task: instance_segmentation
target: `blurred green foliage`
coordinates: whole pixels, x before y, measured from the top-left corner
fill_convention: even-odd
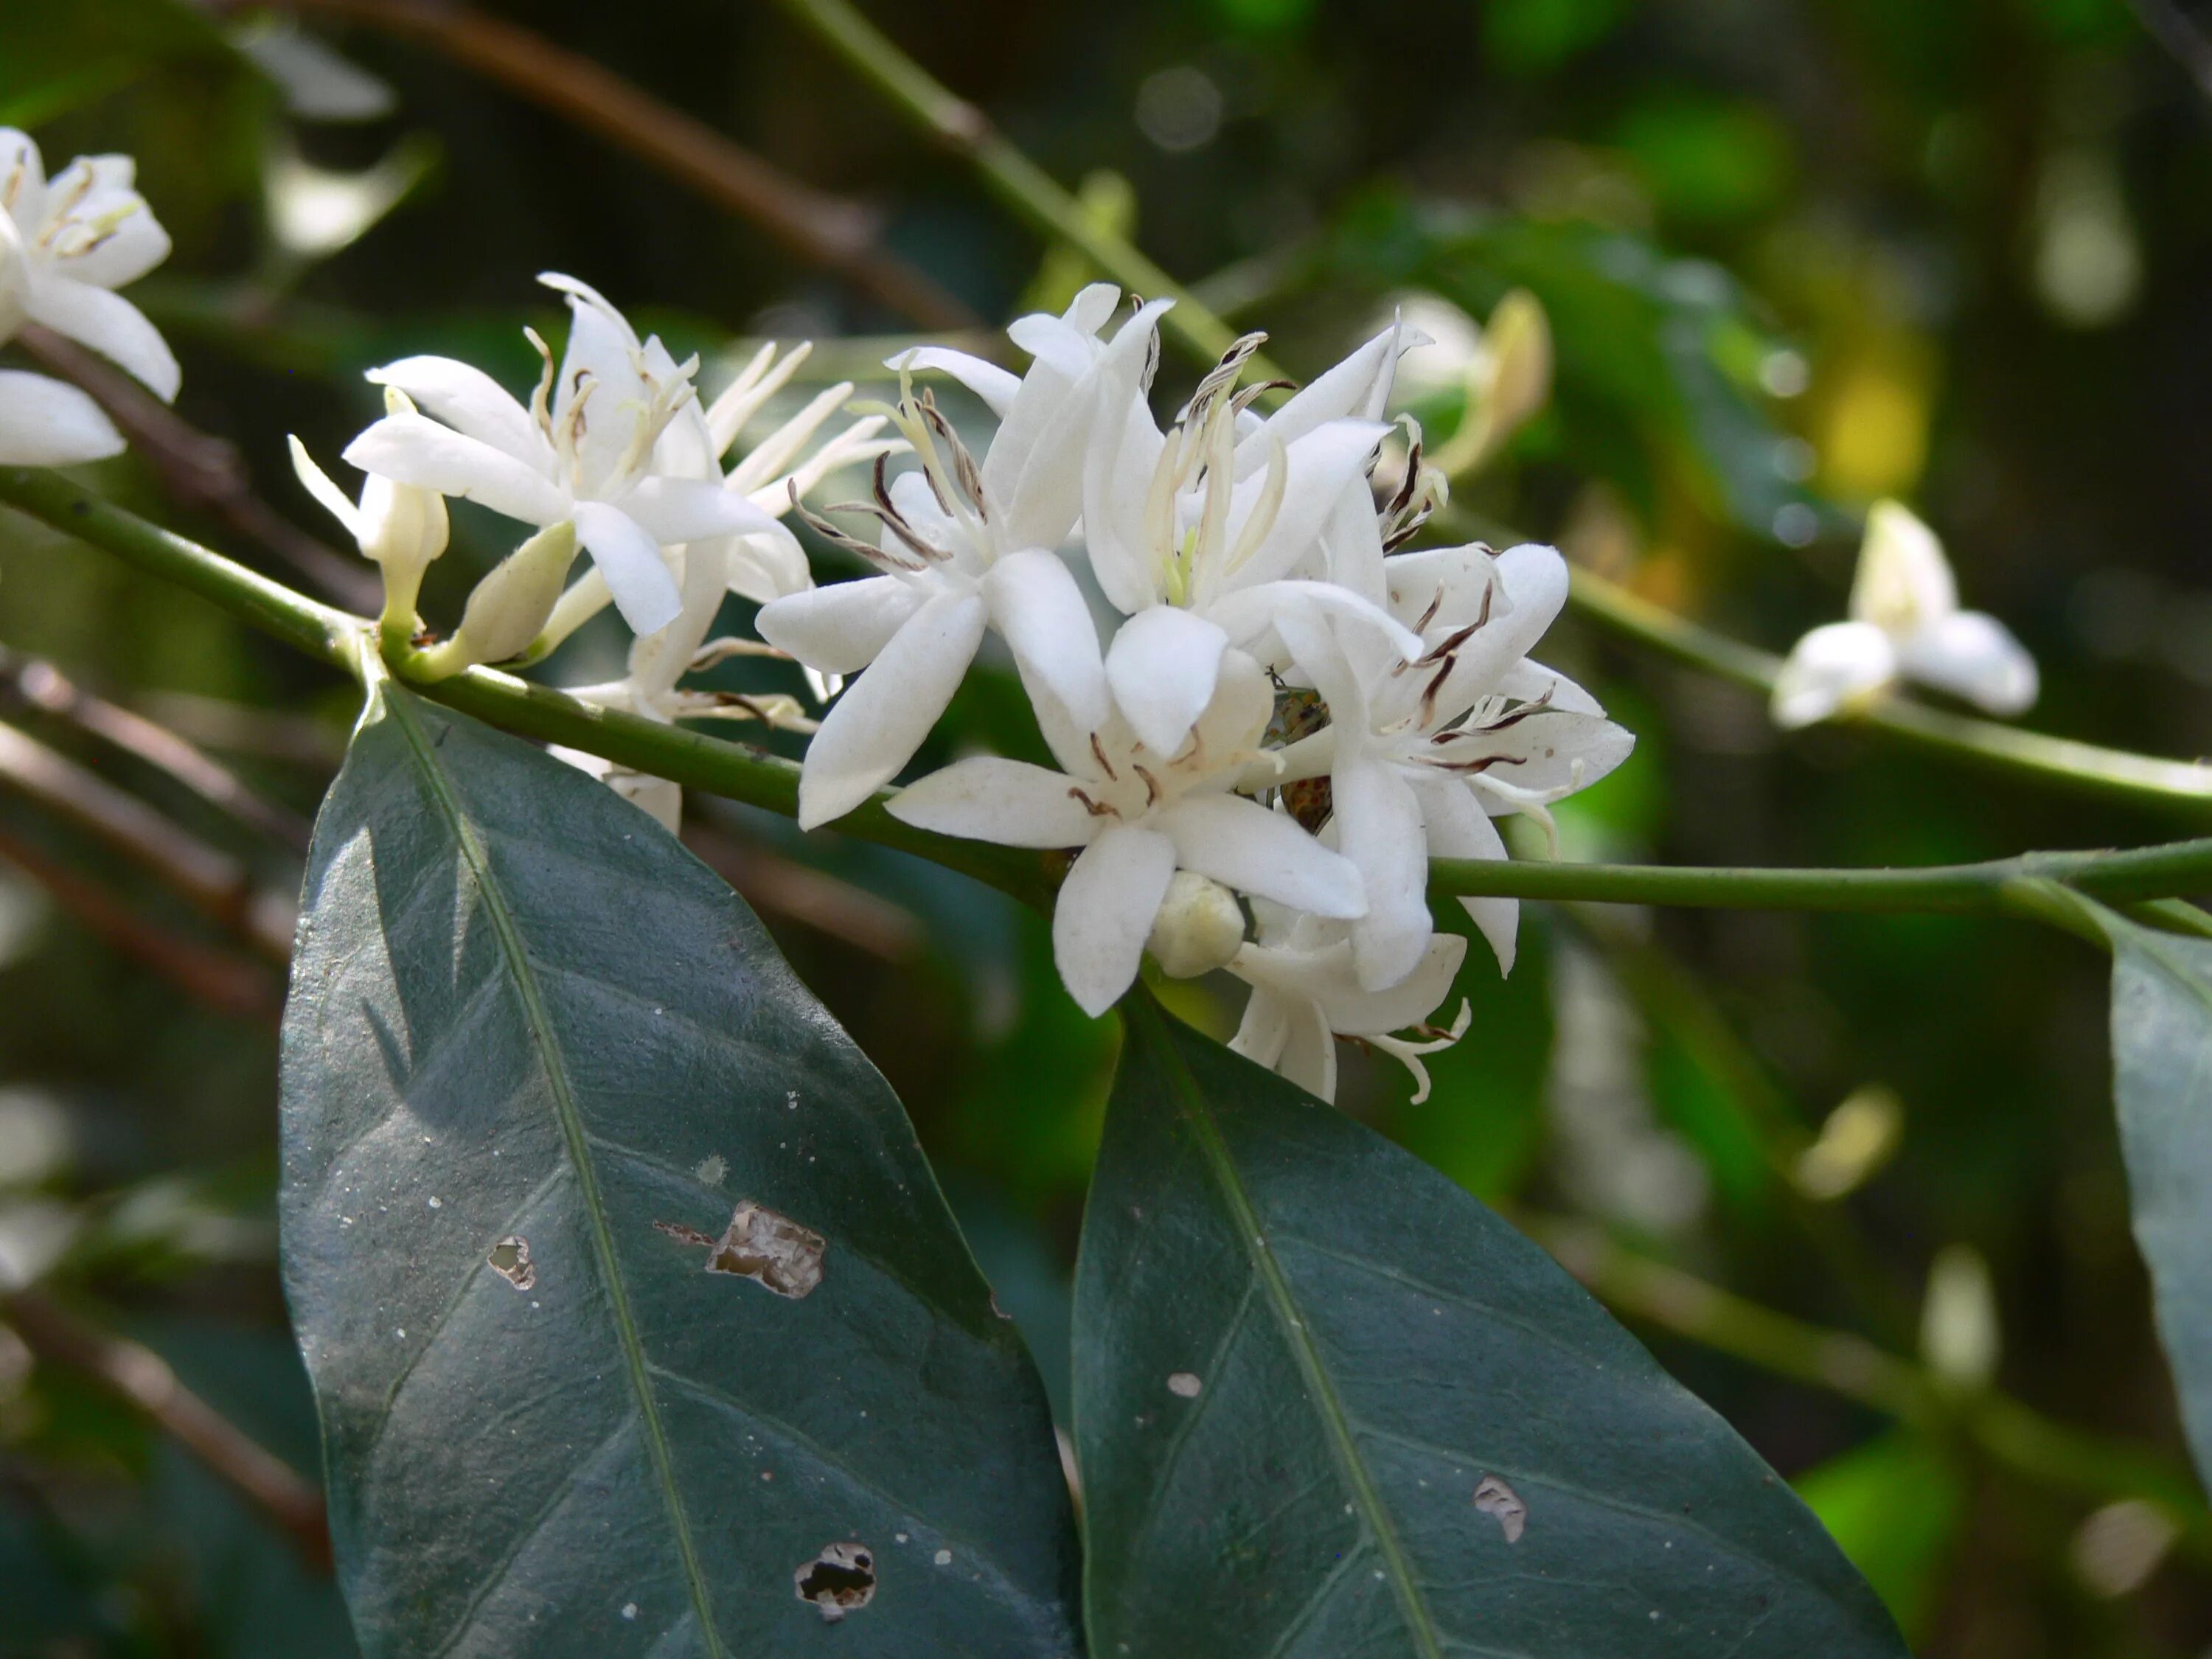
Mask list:
[[[2179,755],[2212,748],[2212,134],[2203,99],[2115,0],[1120,0],[1089,8],[878,0],[870,15],[1092,204],[1309,374],[1399,307],[1475,324],[1516,286],[1544,301],[1559,351],[1555,403],[1459,501],[1546,537],[1647,596],[1776,648],[1841,611],[1861,507],[1882,493],[1909,497],[1947,539],[1968,602],[2004,616],[2042,662],[2044,728]],[[2179,1451],[2172,1393],[2153,1339],[2111,1120],[2101,963],[2065,939],[1974,921],[1700,913],[1583,918],[1528,908],[1514,975],[1469,951],[1473,1030],[1413,1106],[1395,1066],[1348,1051],[1343,1105],[1509,1211],[1583,1212],[1669,1261],[1795,1316],[1910,1347],[1859,1310],[1914,1306],[1937,1249],[1968,1242],[1994,1267],[2006,1390],[2082,1429]],[[666,177],[422,48],[356,27],[322,37],[395,90],[392,112],[364,124],[301,122],[198,11],[161,0],[0,4],[0,119],[31,123],[49,155],[129,150],[178,250],[138,295],[185,359],[184,417],[235,446],[258,492],[304,531],[331,537],[288,472],[288,431],[327,462],[378,406],[358,371],[403,351],[453,351],[520,386],[535,369],[517,329],[556,319],[532,274],[574,270],[725,375],[739,337],[820,335],[815,383],[866,371],[904,325]],[[148,963],[147,940],[181,940],[279,988],[234,939],[51,809],[0,783],[0,1083],[65,1127],[56,1156],[11,1163],[26,1117],[0,1112],[0,1260],[62,1218],[49,1292],[147,1340],[264,1443],[311,1473],[314,1453],[269,1252],[275,1057],[266,1020],[213,1007]],[[896,1085],[1064,1407],[1067,1270],[1117,1035],[1060,994],[1038,922],[944,872],[738,811],[696,811],[695,843],[747,889],[798,969]],[[1794,1479],[1928,1652],[1963,1659],[2193,1656],[2212,1643],[2212,1578],[2185,1552],[2112,1571],[2097,1503],[1646,1327],[1663,1358]],[[339,1653],[332,1595],[264,1523],[76,1370],[18,1353],[0,1304],[0,1656]],[[1899,864],[2154,838],[2186,825],[1955,773],[1838,731],[1779,742],[1753,699],[1565,623],[1546,651],[1642,735],[1637,759],[1561,817],[1570,854],[1704,863]],[[605,64],[812,184],[880,205],[885,240],[990,319],[1088,274],[1012,223],[959,163],[922,145],[771,8],[538,0],[499,11]],[[100,556],[14,518],[0,520],[0,641],[193,736],[276,800],[312,810],[352,714],[347,690],[189,599],[147,588]],[[440,158],[392,215],[327,258],[279,246],[264,197],[283,147],[343,175],[414,137]],[[1904,1103],[1896,1156],[1820,1212],[1862,1243],[1870,1285],[1845,1285],[1808,1244],[1790,1158],[1847,1095],[1873,1084]],[[100,769],[282,891],[297,856],[0,686],[0,716]],[[131,459],[93,475],[117,499],[293,580],[296,574]],[[926,759],[1037,743],[1010,681],[973,679]],[[425,605],[447,621],[507,528],[465,511]],[[1411,407],[1441,437],[1462,416],[1460,380],[1408,361]],[[619,630],[583,635],[549,669],[572,684],[619,672]],[[112,899],[139,935],[102,925],[55,868]],[[1181,1005],[1224,1031],[1236,999],[1201,984]],[[729,665],[715,684],[768,686],[770,671]]]

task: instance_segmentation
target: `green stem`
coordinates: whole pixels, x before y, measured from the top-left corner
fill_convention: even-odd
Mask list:
[[[1892,694],[1838,717],[1835,723],[1867,727],[1920,750],[2059,786],[2163,808],[2183,807],[2195,814],[2212,815],[2212,766],[2148,757],[2042,734],[1925,705]],[[1668,611],[1589,570],[1576,568],[1571,574],[1571,601],[1579,614],[1618,635],[1765,696],[1771,692],[1782,659]],[[1455,528],[1468,521],[1455,517],[1446,522]],[[1510,533],[1493,526],[1492,536]]]
[[[1516,860],[1439,860],[1431,863],[1431,896],[1483,896],[1680,907],[1884,912],[1908,911],[2024,915],[2073,928],[2042,890],[2052,886],[2116,902],[2148,901],[2212,888],[2212,837],[2119,851],[2038,852],[1974,864],[1885,869],[1751,868],[1630,866]]]
[[[2198,1560],[2212,1560],[2212,1519],[2187,1474],[2152,1452],[2075,1431],[2000,1393],[1960,1397],[1921,1367],[1854,1334],[1817,1327],[1757,1304],[1622,1247],[1588,1224],[1522,1215],[1518,1223],[1604,1301],[1620,1312],[1764,1370],[1852,1400],[1929,1431],[1959,1431],[1991,1461],[2029,1479],[2101,1501],[2130,1498],[2152,1504],[2173,1524],[2182,1546]]]
[[[2074,890],[2115,902],[2173,897],[2212,887],[2212,838],[2125,851],[2030,854],[1987,863],[1911,869],[1740,869],[1443,860],[1432,866],[1431,893],[1683,906],[1876,911],[1926,910],[2027,915],[2069,927],[2065,902]],[[789,816],[796,813],[799,766],[765,750],[590,704],[492,670],[476,668],[417,688],[434,699],[521,735],[590,752],[638,771]],[[58,472],[0,467],[0,500],[202,596],[242,620],[349,674],[358,674],[355,642],[376,624],[317,603],[208,549],[99,500]],[[882,793],[838,823],[839,832],[921,855],[1034,903],[1048,901],[1061,858],[932,834],[900,823],[886,811],[889,792]],[[407,679],[411,656],[400,658],[393,671]]]
[[[1131,243],[1086,215],[1078,199],[996,130],[983,112],[939,82],[846,0],[781,0],[786,10],[910,121],[975,167],[989,186],[1014,212],[1042,234],[1073,246],[1107,276],[1134,294],[1176,301],[1163,325],[1208,365],[1220,357],[1237,337],[1236,331]],[[1252,371],[1260,380],[1285,378],[1264,356],[1251,359]]]

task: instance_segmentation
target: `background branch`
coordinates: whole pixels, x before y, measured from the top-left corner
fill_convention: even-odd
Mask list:
[[[180,1382],[169,1364],[150,1348],[87,1322],[35,1291],[21,1291],[0,1299],[0,1314],[34,1354],[83,1372],[100,1382],[186,1449],[283,1530],[310,1564],[325,1573],[331,1567],[331,1555],[323,1498],[315,1486],[245,1433]]]
[[[28,353],[85,391],[108,413],[171,496],[189,509],[210,513],[248,540],[275,554],[323,592],[353,610],[374,611],[381,604],[380,582],[371,568],[357,557],[342,554],[298,528],[254,495],[248,471],[234,445],[196,428],[128,375],[75,343],[38,325],[28,325],[15,337]]]
[[[148,805],[11,726],[0,722],[0,782],[68,819],[143,867],[198,908],[277,964],[289,961],[295,917],[289,897],[261,889],[243,864],[195,837]]]
[[[520,26],[459,5],[427,3],[427,0],[254,0],[285,11],[343,20],[422,44],[639,156],[724,208],[753,222],[798,257],[836,272],[861,293],[928,330],[962,330],[980,325],[977,315],[930,276],[880,245],[882,216],[874,209],[812,188],[598,64]]]
[[[241,823],[305,855],[311,828],[304,817],[260,796],[231,771],[180,736],[150,719],[81,689],[52,663],[0,646],[0,678],[24,703],[63,720],[162,772]]]

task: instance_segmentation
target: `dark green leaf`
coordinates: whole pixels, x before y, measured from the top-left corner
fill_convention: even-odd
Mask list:
[[[972,1264],[896,1098],[786,968],[743,903],[645,816],[544,753],[394,688],[374,699],[319,822],[285,1034],[283,1227],[288,1288],[322,1417],[334,1540],[356,1625],[368,1655],[603,1656],[1072,1654],[1073,1528],[1036,1371]],[[796,1586],[827,1546],[860,1545],[878,1588],[833,1627]],[[792,1268],[757,1265],[725,1232],[789,1244]]]
[[[2184,1422],[2200,1473],[2212,1481],[2212,942],[2153,931],[2100,908],[2098,915],[2114,951],[2112,1015],[2115,1102],[2129,1181],[2134,1233],[2153,1277],[2159,1328],[2176,1381]]]
[[[1542,1252],[1435,1171],[1288,1084],[1137,1005],[1086,1221],[1078,1285],[1076,1414],[1087,1506],[1089,1617],[1097,1653],[1220,1659],[1467,1654],[1569,1659],[1632,1655],[1705,1659],[1899,1659],[1905,1650],[1882,1606],[1796,1498],[1719,1418],[1679,1387]]]

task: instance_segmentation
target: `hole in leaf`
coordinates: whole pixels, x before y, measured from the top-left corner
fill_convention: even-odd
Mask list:
[[[537,1271],[532,1259],[528,1240],[520,1235],[511,1235],[499,1239],[488,1254],[488,1265],[518,1291],[527,1291],[536,1286]]]
[[[1509,1544],[1517,1542],[1525,1530],[1527,1506],[1506,1483],[1493,1475],[1484,1475],[1474,1494],[1474,1507],[1497,1519]]]
[[[655,1229],[686,1244],[708,1249],[707,1272],[753,1279],[775,1294],[792,1299],[804,1298],[820,1284],[823,1275],[823,1237],[777,1212],[749,1201],[738,1204],[724,1234],[717,1239],[683,1224],[656,1220]]]
[[[862,1543],[846,1541],[828,1544],[815,1559],[794,1570],[795,1591],[800,1600],[815,1604],[826,1623],[840,1620],[848,1613],[868,1605],[877,1588],[872,1552]]]
[[[1195,1399],[1202,1392],[1203,1382],[1195,1373],[1179,1371],[1168,1376],[1166,1386],[1170,1393],[1182,1399]]]

